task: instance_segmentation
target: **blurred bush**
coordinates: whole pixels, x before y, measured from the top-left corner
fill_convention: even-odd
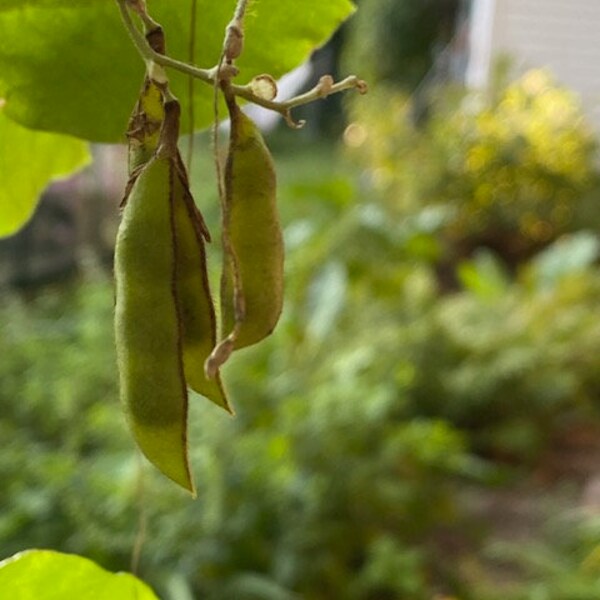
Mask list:
[[[483,600],[529,600],[533,598],[543,600],[591,600],[600,596],[600,546],[598,542],[600,535],[600,524],[597,513],[592,516],[565,511],[558,517],[555,506],[555,512],[548,520],[541,539],[520,544],[506,542],[491,544],[486,553],[490,559],[512,570],[512,576],[495,590],[488,586],[479,588],[475,593]]]
[[[0,303],[0,434],[6,442],[0,455],[0,553],[4,557],[31,546],[84,554],[111,570],[128,569],[133,548],[143,548],[138,572],[166,599],[307,600],[429,600],[450,595],[463,600],[541,598],[552,600],[595,597],[596,538],[582,527],[534,541],[528,563],[514,549],[492,544],[498,525],[473,509],[474,499],[490,497],[525,473],[542,470],[553,440],[574,425],[598,425],[600,325],[596,316],[600,300],[599,241],[593,207],[596,182],[595,145],[572,98],[540,72],[535,72],[487,97],[450,92],[423,130],[407,125],[405,98],[382,90],[355,111],[345,139],[362,171],[354,174],[328,145],[288,149],[278,160],[287,251],[285,312],[275,333],[264,344],[237,354],[225,373],[238,415],[233,420],[202,399],[192,397],[190,442],[200,497],[194,502],[137,459],[119,406],[112,334],[113,287],[97,274],[67,288],[49,289],[35,297],[4,295]],[[501,597],[487,566],[513,561],[520,566],[514,586]],[[457,284],[455,294],[440,295],[437,264],[450,258]],[[207,210],[210,225],[219,219],[215,211]]]
[[[0,520],[0,545],[3,556],[27,547],[50,547],[85,555],[113,568],[127,568],[138,525],[138,503],[142,504],[146,523],[142,575],[170,598],[182,586],[202,598],[292,598],[369,597],[374,590],[425,598],[428,559],[414,544],[437,524],[449,522],[454,511],[449,495],[455,477],[467,474],[470,462],[462,434],[438,419],[405,422],[398,417],[399,392],[392,383],[377,391],[365,378],[367,365],[358,346],[333,358],[323,369],[315,369],[312,342],[278,349],[285,335],[257,356],[241,358],[231,376],[238,417],[234,422],[198,399],[194,399],[192,451],[199,481],[200,501],[194,502],[150,470],[141,489],[133,450],[116,397],[111,331],[111,293],[108,285],[89,284],[66,293],[49,293],[30,304],[14,301],[2,307],[2,354],[10,358],[0,365],[0,394],[4,411],[0,423],[6,444],[0,456],[0,476],[4,484]]]
[[[135,527],[135,512],[130,509],[131,493],[126,484],[136,466],[117,399],[112,329],[112,292],[106,283],[91,283],[80,288],[51,291],[34,300],[4,298],[1,306],[0,367],[0,434],[4,442],[0,458],[0,477],[2,481],[0,525],[0,544],[3,557],[30,547],[52,547],[78,552],[97,559],[107,566],[118,565],[130,552],[125,549],[132,540],[131,530]]]
[[[352,123],[346,131],[346,140],[359,164],[364,168],[370,189],[377,193],[394,219],[413,218],[424,210],[439,214],[438,236],[444,240],[444,261],[453,263],[472,254],[475,249],[482,246],[492,249],[512,268],[564,233],[582,227],[595,228],[599,226],[597,148],[592,131],[585,121],[580,105],[572,93],[558,86],[547,72],[534,69],[511,84],[498,83],[490,92],[466,92],[448,87],[439,88],[429,120],[419,128],[412,126],[408,117],[412,101],[390,88],[381,89],[370,97],[370,102],[353,104]]]
[[[439,52],[450,40],[454,34],[456,18],[461,0],[359,0],[359,11],[348,24],[348,37],[344,51],[344,59],[349,71],[358,73],[373,85],[384,82],[406,90],[414,89],[422,80],[433,65],[436,51]]]
[[[112,337],[112,289],[106,281],[91,280],[67,290],[49,291],[34,300],[4,299],[0,311],[0,391],[2,439],[7,440],[0,457],[3,509],[0,515],[0,551],[4,556],[26,547],[48,547],[83,554],[112,569],[127,569],[134,544],[142,541],[140,573],[166,599],[393,599],[430,600],[437,592],[471,598],[463,564],[476,560],[488,526],[470,512],[464,489],[481,494],[501,483],[506,464],[535,464],[552,435],[566,421],[595,419],[600,383],[596,358],[600,352],[600,328],[594,313],[600,299],[600,277],[593,267],[598,251],[598,237],[588,232],[561,239],[512,280],[492,253],[481,254],[460,265],[463,292],[439,298],[430,261],[433,250],[421,227],[390,219],[375,196],[357,193],[350,178],[325,161],[320,172],[298,171],[298,156],[281,168],[286,182],[283,205],[288,250],[286,310],[276,333],[263,345],[238,355],[226,374],[238,414],[233,421],[201,399],[192,398],[191,447],[200,496],[195,503],[145,466],[143,479],[118,405]]]

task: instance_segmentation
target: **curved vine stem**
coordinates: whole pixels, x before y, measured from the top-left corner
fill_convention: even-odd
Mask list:
[[[234,17],[234,21],[239,21],[237,22],[243,21],[249,1],[250,0],[239,0],[236,6]]]
[[[295,122],[291,115],[291,109],[346,90],[354,89],[363,95],[368,89],[366,82],[355,76],[350,76],[338,82],[334,82],[330,75],[325,75],[314,88],[304,93],[285,101],[268,100],[253,92],[252,84],[242,85],[231,84],[230,89],[233,94],[247,101],[281,114],[289,125],[295,128],[301,127],[304,122]],[[210,69],[204,69],[174,59],[166,55],[157,53],[150,47],[142,34],[133,22],[128,6],[140,13],[139,8],[140,0],[116,0],[120,10],[124,24],[136,48],[141,56],[146,62],[151,61],[164,67],[179,71],[212,86],[218,85],[223,69],[218,65]],[[235,21],[240,9],[241,18],[249,0],[240,0],[236,9]],[[154,23],[147,14],[142,19]],[[235,75],[235,69],[231,68],[229,72],[230,76]]]
[[[297,122],[292,119],[291,110],[296,107],[307,104],[319,99],[323,99],[330,95],[351,89],[355,89],[361,94],[367,93],[368,89],[366,82],[353,75],[346,78],[338,82],[334,82],[333,78],[329,75],[323,75],[317,85],[310,90],[302,94],[285,101],[280,101],[268,100],[253,93],[250,85],[232,85],[232,90],[234,94],[248,101],[281,114],[289,125],[295,128],[299,128],[305,125],[303,121]]]
[[[146,40],[134,23],[128,8],[129,4],[128,0],[116,0],[125,26],[136,48],[141,56],[146,62],[152,61],[164,67],[169,67],[208,83],[212,84],[214,69],[209,70],[196,67],[172,58],[166,55],[155,52],[148,44]]]
[[[225,200],[225,195],[219,149],[219,89],[218,80],[216,77],[213,86],[213,119],[212,134],[213,156],[217,182],[219,199],[223,208]],[[222,54],[217,69],[220,70],[224,59],[224,54]]]
[[[194,106],[194,78],[190,74],[188,77],[188,117],[190,125],[190,132],[188,141],[187,156],[186,155],[187,170],[191,178],[191,173],[194,148],[195,113]],[[197,0],[192,0],[191,6],[190,23],[190,33],[188,53],[188,59],[190,63],[194,62],[195,51],[196,47],[196,40]]]

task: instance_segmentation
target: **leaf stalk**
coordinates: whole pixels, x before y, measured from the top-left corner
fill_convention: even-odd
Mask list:
[[[231,65],[218,65],[209,69],[204,69],[175,59],[165,54],[160,54],[152,49],[143,35],[134,23],[130,13],[130,8],[139,15],[146,26],[152,24],[155,28],[159,25],[148,16],[144,6],[138,2],[131,3],[130,0],[116,0],[119,7],[124,25],[130,36],[135,47],[144,61],[150,62],[181,72],[210,85],[214,86],[217,79],[230,79],[237,74],[237,70]],[[230,89],[233,94],[247,101],[278,113],[283,116],[287,123],[294,128],[302,127],[305,122],[295,122],[291,115],[291,110],[296,107],[307,104],[330,95],[352,89],[356,90],[361,94],[366,93],[368,88],[366,82],[353,75],[335,83],[330,75],[324,75],[314,88],[304,93],[284,101],[269,100],[254,93],[251,84],[241,85],[231,84]],[[236,9],[235,19],[241,21],[247,4],[247,0],[241,0]]]

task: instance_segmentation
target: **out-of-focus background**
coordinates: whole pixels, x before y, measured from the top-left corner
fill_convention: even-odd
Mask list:
[[[198,397],[191,398],[191,453],[200,496],[194,502],[138,458],[120,412],[113,344],[111,261],[125,168],[122,149],[97,147],[95,167],[48,190],[33,220],[21,233],[0,243],[0,558],[33,546],[84,554],[110,569],[129,569],[133,554],[139,557],[138,572],[167,600],[215,599],[224,600],[592,600],[600,598],[600,169],[597,139],[600,132],[600,2],[591,0],[359,0],[359,11],[289,84],[309,86],[324,72],[359,74],[370,83],[370,95],[333,97],[296,112],[309,123],[300,133],[267,123],[279,177],[279,199],[287,249],[285,311],[277,330],[265,343],[237,354],[224,373],[238,414],[233,420]],[[214,233],[220,224],[208,136],[198,135],[192,178],[197,201]],[[220,258],[215,248],[210,263],[216,278]]]

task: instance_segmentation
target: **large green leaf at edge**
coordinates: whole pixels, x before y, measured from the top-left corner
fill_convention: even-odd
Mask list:
[[[10,117],[31,128],[67,133],[92,141],[109,142],[123,141],[123,131],[141,84],[144,66],[123,27],[115,0],[0,0],[0,96],[7,100],[6,110]],[[246,44],[243,56],[238,62],[240,69],[239,83],[247,82],[255,75],[267,72],[277,78],[301,63],[314,48],[325,42],[354,8],[350,0],[253,0],[246,22]],[[211,67],[216,64],[221,48],[224,29],[231,17],[236,0],[198,0],[197,49],[194,61],[198,66]],[[168,54],[187,62],[191,0],[148,0],[149,11],[165,28]],[[210,123],[212,116],[210,87],[198,81],[195,87],[196,128],[202,128]],[[170,71],[173,90],[183,104],[183,131],[187,129],[187,77]]]
[[[114,574],[104,570],[90,560],[79,556],[60,553],[48,550],[27,550],[0,562],[0,593],[3,598],[14,600],[156,600],[156,596],[147,585],[128,573],[120,573]]]
[[[67,175],[89,162],[90,158],[87,143],[71,137],[58,134],[35,131],[25,128],[9,119],[0,107],[0,237],[12,234],[27,221],[33,212],[40,195],[50,179]]]

